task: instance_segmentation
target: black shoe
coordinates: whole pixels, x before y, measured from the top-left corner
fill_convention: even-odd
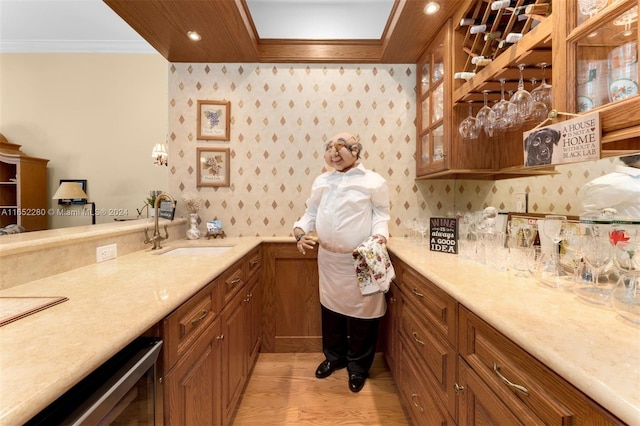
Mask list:
[[[353,392],[359,392],[363,387],[365,383],[366,378],[366,374],[355,372],[350,372],[349,375],[349,389]]]
[[[334,361],[324,360],[318,367],[315,373],[316,377],[320,379],[325,378],[329,376],[336,370],[341,369],[347,367],[345,362]]]

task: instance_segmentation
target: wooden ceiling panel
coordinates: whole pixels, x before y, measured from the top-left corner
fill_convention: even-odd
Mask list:
[[[381,40],[331,40],[327,41],[259,39],[244,0],[103,0],[113,10],[163,56],[170,62],[286,62],[297,63],[312,62],[335,63],[416,63],[429,42],[448,19],[461,9],[467,7],[471,0],[440,0],[441,10],[432,16],[426,16],[422,11],[427,0],[396,0],[392,10],[392,14]],[[191,30],[196,31],[202,36],[202,41],[194,42],[187,38],[186,32]]]

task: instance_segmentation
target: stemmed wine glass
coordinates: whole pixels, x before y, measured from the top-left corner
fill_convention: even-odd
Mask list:
[[[553,101],[552,96],[552,85],[550,85],[546,82],[545,71],[548,64],[543,62],[538,65],[542,70],[542,81],[540,85],[531,91],[531,95],[534,103],[540,102],[544,103],[547,108],[547,112],[551,110]]]
[[[495,122],[494,130],[498,130],[503,131],[508,129],[511,125],[510,121],[511,117],[509,113],[509,101],[506,100],[504,94],[504,85],[506,80],[504,79],[500,79],[501,89],[501,99],[491,108],[495,115],[494,124]]]
[[[601,304],[605,304],[612,290],[608,282],[600,283],[600,277],[604,268],[610,262],[610,245],[607,235],[592,234],[587,237],[583,247],[583,251],[585,262],[591,269],[591,273],[592,281],[591,285],[583,286],[576,288],[576,293],[587,301]]]
[[[529,118],[531,120],[534,122],[539,123],[543,121],[548,118],[548,109],[547,105],[543,102],[539,100],[534,99],[533,92],[535,89],[535,85],[536,79],[532,77],[531,81],[534,88],[531,93],[532,97],[532,101],[533,101]]]
[[[480,128],[477,119],[473,116],[472,109],[472,101],[468,101],[469,105],[469,116],[460,123],[459,128],[460,135],[465,139],[477,139],[479,136],[479,132]]]
[[[510,99],[509,101],[513,106],[515,115],[514,120],[520,125],[524,123],[530,115],[533,103],[533,96],[524,88],[523,71],[526,64],[519,64],[518,67],[520,71],[520,76],[517,90]]]
[[[488,105],[488,90],[483,90],[484,102],[484,106],[480,109],[476,115],[476,119],[479,126],[483,128],[487,136],[492,137],[494,130],[495,112]]]
[[[640,221],[616,221],[610,233],[610,241],[613,247],[613,262],[620,275],[619,279],[611,295],[611,305],[616,312],[622,317],[635,323],[640,325]]]
[[[553,274],[551,278],[555,281],[561,278],[564,274],[561,268],[559,257],[559,243],[563,240],[567,222],[567,217],[563,215],[546,215],[544,219],[543,228],[544,233],[553,243],[552,258]],[[556,286],[560,288],[560,285]]]

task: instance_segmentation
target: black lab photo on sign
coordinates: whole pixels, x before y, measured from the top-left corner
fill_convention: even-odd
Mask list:
[[[457,236],[458,232],[457,223],[457,218],[432,217],[430,220],[430,250],[433,251],[448,253],[457,254]]]

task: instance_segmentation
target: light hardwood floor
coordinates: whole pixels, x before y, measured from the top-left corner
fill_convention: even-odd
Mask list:
[[[246,387],[235,415],[233,426],[252,425],[364,425],[370,426],[385,425],[410,425],[400,404],[397,387],[381,355],[377,354],[364,388],[358,393],[352,393],[348,388],[348,378],[346,369],[337,370],[330,377],[323,379],[315,378],[315,369],[325,357],[320,353],[260,353],[249,382]]]

